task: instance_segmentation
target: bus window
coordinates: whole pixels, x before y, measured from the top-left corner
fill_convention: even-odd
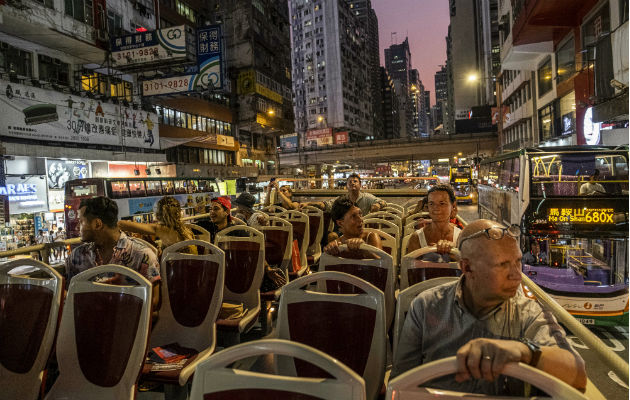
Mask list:
[[[162,190],[161,188],[160,181],[155,181],[151,180],[153,181],[145,181],[147,196],[158,196],[162,194]]]
[[[145,197],[146,195],[144,181],[129,181],[129,186],[130,196],[133,197]]]
[[[199,188],[198,181],[196,180],[188,180],[186,183],[187,194],[188,193],[195,193],[199,192]]]
[[[110,185],[111,191],[110,189],[109,197],[113,199],[120,198],[125,198],[129,197],[128,185],[128,181],[110,181]]]
[[[70,197],[92,197],[98,195],[98,186],[95,184],[88,184],[86,185],[72,185],[70,189]]]
[[[174,183],[175,190],[175,194],[185,194],[187,193],[186,188],[186,181],[182,180],[175,180]]]
[[[170,195],[174,194],[174,186],[172,181],[164,181],[163,179],[162,184],[163,195]]]

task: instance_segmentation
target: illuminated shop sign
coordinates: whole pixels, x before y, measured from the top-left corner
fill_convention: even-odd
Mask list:
[[[11,176],[6,179],[6,186],[0,186],[0,195],[6,195],[9,201],[11,214],[26,212],[30,213],[48,211],[47,202],[47,198],[46,181],[38,176],[30,176],[23,179],[20,177]]]
[[[548,211],[548,222],[563,222],[589,224],[613,224],[614,209],[610,208],[550,208]]]
[[[466,183],[468,182],[468,178],[456,178],[455,181],[455,183]]]

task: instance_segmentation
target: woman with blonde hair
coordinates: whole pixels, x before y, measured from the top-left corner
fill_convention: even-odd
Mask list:
[[[178,200],[170,196],[165,196],[157,202],[156,217],[158,223],[139,223],[126,220],[122,220],[118,222],[118,227],[124,231],[144,235],[151,235],[160,240],[162,249],[181,241],[194,239],[193,232],[187,227],[181,219],[181,206]],[[194,245],[186,252],[194,252]]]

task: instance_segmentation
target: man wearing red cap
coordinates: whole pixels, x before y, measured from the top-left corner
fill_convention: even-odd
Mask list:
[[[206,218],[197,220],[196,224],[209,231],[211,236],[211,241],[213,244],[216,234],[220,231],[228,227],[235,225],[230,216],[231,204],[229,197],[225,196],[211,199],[210,218]]]

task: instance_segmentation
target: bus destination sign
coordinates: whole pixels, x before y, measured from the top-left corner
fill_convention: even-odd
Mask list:
[[[562,222],[585,224],[613,224],[614,209],[610,208],[548,208],[548,222],[557,222],[564,223]]]

